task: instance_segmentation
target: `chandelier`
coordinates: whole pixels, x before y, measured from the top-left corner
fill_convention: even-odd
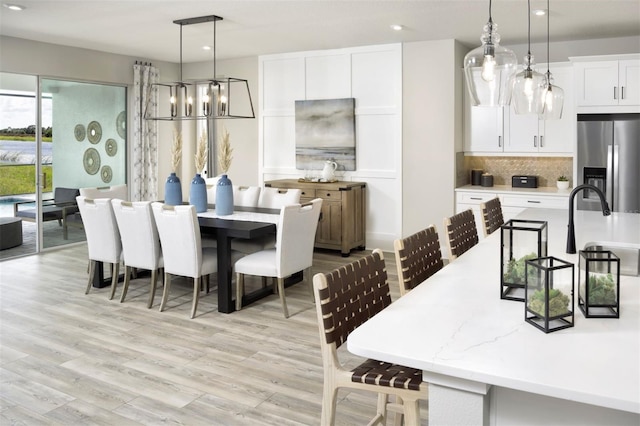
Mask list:
[[[255,118],[251,96],[247,80],[230,77],[217,77],[216,72],[216,23],[224,18],[214,15],[198,17],[176,20],[172,23],[180,25],[180,80],[175,82],[158,83],[152,84],[152,89],[147,100],[147,107],[145,111],[145,119],[170,121],[179,120]],[[183,80],[183,51],[183,26],[213,22],[213,74],[211,78],[190,80]],[[149,104],[153,90],[157,92],[160,104],[158,108],[159,112],[155,115],[150,111]]]

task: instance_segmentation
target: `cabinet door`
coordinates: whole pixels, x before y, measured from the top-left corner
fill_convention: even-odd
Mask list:
[[[504,152],[538,152],[538,149],[540,141],[539,120],[537,115],[527,114],[516,114],[514,107],[509,108],[508,132],[509,136],[508,141],[505,145]]]
[[[503,120],[503,107],[483,107],[469,106],[468,110],[468,119],[466,129],[465,151],[472,152],[502,152],[504,143]]]
[[[619,62],[619,105],[640,105],[640,60],[625,60]]]
[[[335,245],[339,248],[342,241],[342,203],[339,201],[329,201],[324,198],[321,210],[321,216],[316,235],[316,244],[328,244]]]
[[[598,62],[579,62],[575,64],[576,92],[577,97],[576,102],[578,106],[597,106],[618,105],[618,61],[602,61]]]
[[[553,79],[553,84],[563,89],[564,94],[563,111],[560,120],[546,120],[540,124],[539,152],[550,153],[573,153],[574,149],[573,142],[575,141],[576,119],[574,99],[573,76],[573,70],[570,66],[563,67],[551,68]]]

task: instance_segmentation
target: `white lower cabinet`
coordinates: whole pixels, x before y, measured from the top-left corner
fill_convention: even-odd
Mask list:
[[[513,193],[513,191],[490,190],[483,191],[456,191],[456,214],[471,208],[474,214],[479,239],[484,239],[483,224],[483,220],[480,209],[480,205],[484,202],[496,197],[500,198],[503,216],[505,222],[516,217],[520,213],[527,208],[564,209],[568,209],[568,194],[554,195],[541,195],[535,194]]]

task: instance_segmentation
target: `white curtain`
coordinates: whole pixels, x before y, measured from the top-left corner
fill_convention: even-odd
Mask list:
[[[158,162],[157,121],[144,119],[147,107],[151,116],[157,116],[158,92],[156,87],[151,85],[159,81],[159,72],[157,68],[149,64],[136,63],[133,68],[134,74],[134,92],[133,135],[131,196],[133,201],[150,200],[158,200]]]

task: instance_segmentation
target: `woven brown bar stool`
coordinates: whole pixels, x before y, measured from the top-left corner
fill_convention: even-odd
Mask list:
[[[402,296],[444,267],[441,253],[440,244],[437,231],[434,225],[430,225],[429,227],[403,239],[398,239],[394,241],[394,248],[400,287],[400,295]]]
[[[485,237],[489,235],[501,227],[504,223],[500,199],[496,197],[480,205],[480,208],[483,219],[483,229]]]
[[[455,215],[444,219],[444,224],[447,234],[447,240],[451,256],[451,261],[453,261],[479,242],[473,211],[469,209]]]
[[[368,360],[351,371],[344,369],[339,361],[337,350],[345,342],[352,331],[386,307],[391,304],[390,292],[382,250],[376,249],[370,255],[325,274],[316,274],[313,279],[324,371],[324,383],[321,422],[323,426],[334,425],[337,392],[339,388],[348,388],[372,391],[378,393],[377,415],[369,424],[379,423],[386,424],[387,410],[405,414],[405,425],[419,425],[419,399],[427,399],[427,385],[422,380],[422,371],[376,360]],[[388,395],[396,395],[396,402],[391,404],[388,400]]]

